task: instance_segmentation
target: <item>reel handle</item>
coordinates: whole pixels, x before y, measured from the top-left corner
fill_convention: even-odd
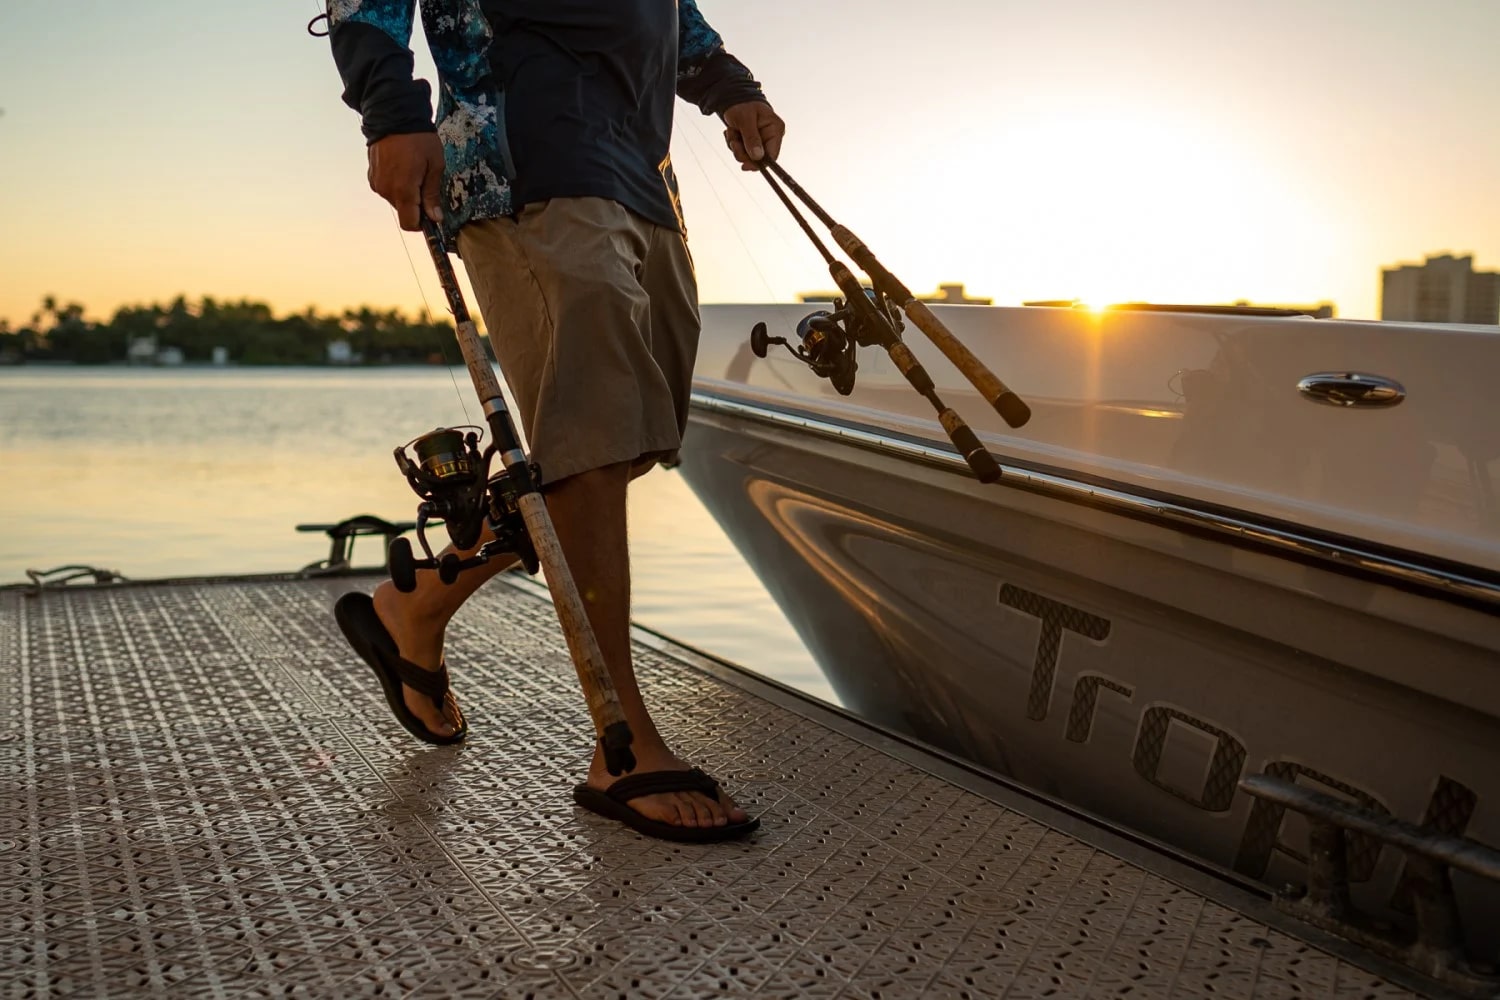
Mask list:
[[[402,593],[412,593],[417,587],[417,570],[436,570],[441,581],[446,585],[451,585],[464,570],[482,565],[489,561],[488,557],[472,557],[465,559],[451,552],[439,559],[433,558],[416,559],[410,542],[407,538],[401,537],[393,540],[388,549],[388,568],[393,585]]]
[[[422,568],[414,557],[410,540],[404,537],[397,537],[389,544],[387,552],[387,563],[392,583],[400,593],[410,593],[415,591],[417,585],[416,574],[418,568]],[[422,564],[429,561],[422,559]]]
[[[757,322],[752,328],[750,336],[750,343],[753,354],[760,358],[766,358],[770,344],[787,344],[785,338],[777,337],[772,339],[768,334],[767,324],[763,322]]]

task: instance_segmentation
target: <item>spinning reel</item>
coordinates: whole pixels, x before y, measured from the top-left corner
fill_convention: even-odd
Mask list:
[[[881,292],[867,289],[862,294],[863,308],[857,308],[840,297],[833,300],[833,310],[818,310],[800,320],[795,331],[800,344],[795,349],[785,337],[769,337],[765,322],[755,324],[750,335],[752,352],[758,357],[765,358],[770,345],[782,345],[794,357],[808,366],[818,377],[828,378],[840,395],[848,395],[853,391],[857,371],[856,346],[883,346],[898,339],[903,328],[899,312]]]
[[[1024,425],[1030,417],[1029,407],[953,336],[952,332],[871,253],[866,245],[819,206],[779,164],[770,159],[759,172],[822,257],[844,299],[835,301],[833,312],[815,312],[798,323],[797,335],[801,343],[794,349],[786,339],[769,337],[764,323],[756,324],[751,333],[752,352],[763,359],[770,344],[781,344],[820,377],[828,377],[840,395],[852,392],[856,370],[855,347],[878,346],[886,351],[903,377],[933,406],[944,431],[981,483],[999,480],[1003,470],[962,418],[937,395],[936,384],[901,338],[903,314],[937,346],[1012,428]],[[784,184],[828,229],[835,242],[870,276],[871,287],[866,289],[852,271],[830,251],[786,191]]]
[[[395,538],[387,552],[392,583],[402,592],[414,591],[418,569],[436,569],[443,583],[452,584],[463,570],[487,563],[493,557],[515,554],[530,574],[538,572],[538,560],[517,503],[518,492],[505,470],[489,476],[490,461],[497,452],[493,445],[479,451],[480,428],[439,428],[395,449],[394,456],[398,467],[420,499],[416,523],[417,538],[426,558],[416,560],[409,539]],[[473,549],[487,524],[496,537],[467,559],[450,552],[440,560],[434,554],[424,529],[431,520],[441,520],[455,549]],[[407,453],[408,447],[416,454],[415,462]],[[533,465],[533,477],[540,475]]]

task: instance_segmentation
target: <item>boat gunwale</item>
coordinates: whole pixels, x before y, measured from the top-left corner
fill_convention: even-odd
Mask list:
[[[1263,553],[1269,553],[1347,577],[1383,583],[1403,591],[1493,615],[1500,614],[1500,572],[1245,511],[1241,509],[1154,490],[1087,473],[1006,456],[989,447],[1004,471],[996,485],[1103,511]],[[959,453],[936,440],[792,406],[775,406],[694,386],[690,408],[799,431],[864,450],[884,454],[978,481]]]

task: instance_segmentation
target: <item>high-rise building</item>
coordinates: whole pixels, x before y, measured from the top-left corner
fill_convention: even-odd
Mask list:
[[[1491,325],[1500,324],[1500,272],[1474,270],[1472,256],[1457,257],[1450,254],[1428,256],[1422,265],[1408,264],[1382,270],[1382,320]]]

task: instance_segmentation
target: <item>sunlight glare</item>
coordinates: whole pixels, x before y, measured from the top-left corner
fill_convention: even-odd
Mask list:
[[[1335,219],[1312,196],[1286,181],[1255,148],[1211,124],[1139,108],[1060,106],[1016,111],[998,120],[990,131],[971,130],[958,140],[966,147],[944,161],[942,186],[965,197],[964,211],[944,218],[951,229],[968,228],[972,234],[953,233],[947,249],[966,258],[961,270],[943,276],[993,292],[999,301],[1071,298],[1096,305],[1129,301],[1218,302],[1261,296],[1318,298],[1325,294],[1312,284],[1321,264],[1338,256]]]

